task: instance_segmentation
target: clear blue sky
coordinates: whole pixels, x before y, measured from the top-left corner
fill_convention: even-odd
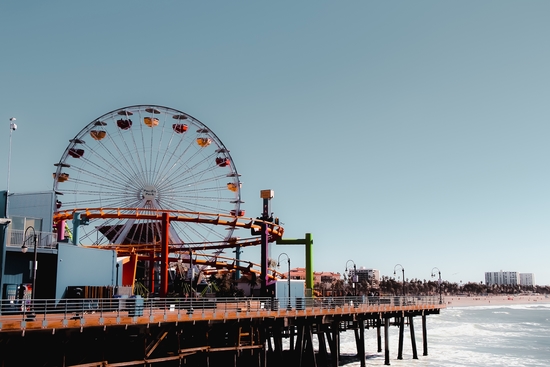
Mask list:
[[[87,1],[3,1],[0,5],[0,112],[2,157],[0,167],[6,185],[10,117],[16,116],[19,128],[13,135],[11,192],[50,191],[54,166],[69,142],[86,124],[114,109],[137,104],[157,104],[188,112],[212,129],[229,149],[242,178],[246,215],[261,215],[261,189],[275,190],[272,209],[284,224],[286,238],[302,238],[307,231],[314,235],[314,270],[343,272],[348,259],[392,277],[395,264],[402,264],[407,278],[429,279],[432,268],[438,266],[444,279],[456,282],[483,281],[485,271],[503,270],[535,273],[538,284],[550,284],[550,110],[550,1],[206,1]],[[272,253],[288,252],[293,266],[304,266],[304,250],[298,247],[277,246]],[[242,257],[256,259],[259,251],[248,248]]]

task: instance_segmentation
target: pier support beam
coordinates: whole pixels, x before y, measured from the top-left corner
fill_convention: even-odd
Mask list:
[[[382,321],[381,316],[377,321],[377,352],[382,352],[382,346],[381,329]]]
[[[422,326],[423,346],[423,356],[427,356],[428,354],[428,350],[427,333],[426,316],[423,312],[422,317]]]
[[[404,316],[402,316],[400,317],[399,326],[399,338],[398,355],[397,359],[400,360],[404,359],[403,358],[403,349],[404,329]]]
[[[416,343],[415,336],[413,320],[413,316],[409,316],[409,324],[411,341],[413,357],[413,359],[418,359]]]
[[[340,351],[340,337],[339,332],[340,334],[339,325],[339,321],[334,321],[331,325],[331,329],[332,337],[330,341],[331,356],[332,366],[334,367],[338,367],[339,365]]]
[[[365,367],[366,366],[365,351],[365,335],[364,324],[364,320],[360,320],[359,323],[359,331],[360,347],[358,351],[359,356],[361,365],[361,367]]]
[[[328,354],[326,346],[326,341],[324,332],[320,331],[317,335],[318,335],[319,354],[326,364],[328,360]]]
[[[389,342],[389,326],[390,320],[389,318],[385,318],[384,330],[385,348],[385,365],[390,365],[390,361]]]

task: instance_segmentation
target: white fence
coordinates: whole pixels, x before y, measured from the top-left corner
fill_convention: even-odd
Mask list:
[[[24,243],[32,250],[34,246],[34,239],[33,237],[36,233],[37,239],[37,248],[56,248],[57,244],[57,238],[55,233],[50,232],[46,232],[36,231],[37,232],[27,231],[25,238],[25,231],[12,229],[8,231],[7,242],[7,246],[12,247],[22,247]]]

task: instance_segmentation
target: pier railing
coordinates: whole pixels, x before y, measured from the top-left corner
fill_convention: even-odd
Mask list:
[[[45,328],[94,326],[121,324],[143,324],[151,322],[196,320],[201,319],[221,320],[248,317],[311,316],[330,314],[335,315],[341,314],[412,311],[441,308],[446,306],[439,304],[439,298],[434,296],[422,297],[407,296],[375,297],[354,296],[349,297],[299,298],[161,298],[142,298],[138,296],[126,298],[90,298],[49,300],[45,299],[1,300],[0,331],[31,328]]]

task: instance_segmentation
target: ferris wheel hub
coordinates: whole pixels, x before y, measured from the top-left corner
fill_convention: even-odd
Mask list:
[[[141,194],[141,198],[147,200],[147,201],[151,201],[157,198],[158,196],[158,191],[154,186],[150,185],[145,185],[142,189],[140,193]]]

